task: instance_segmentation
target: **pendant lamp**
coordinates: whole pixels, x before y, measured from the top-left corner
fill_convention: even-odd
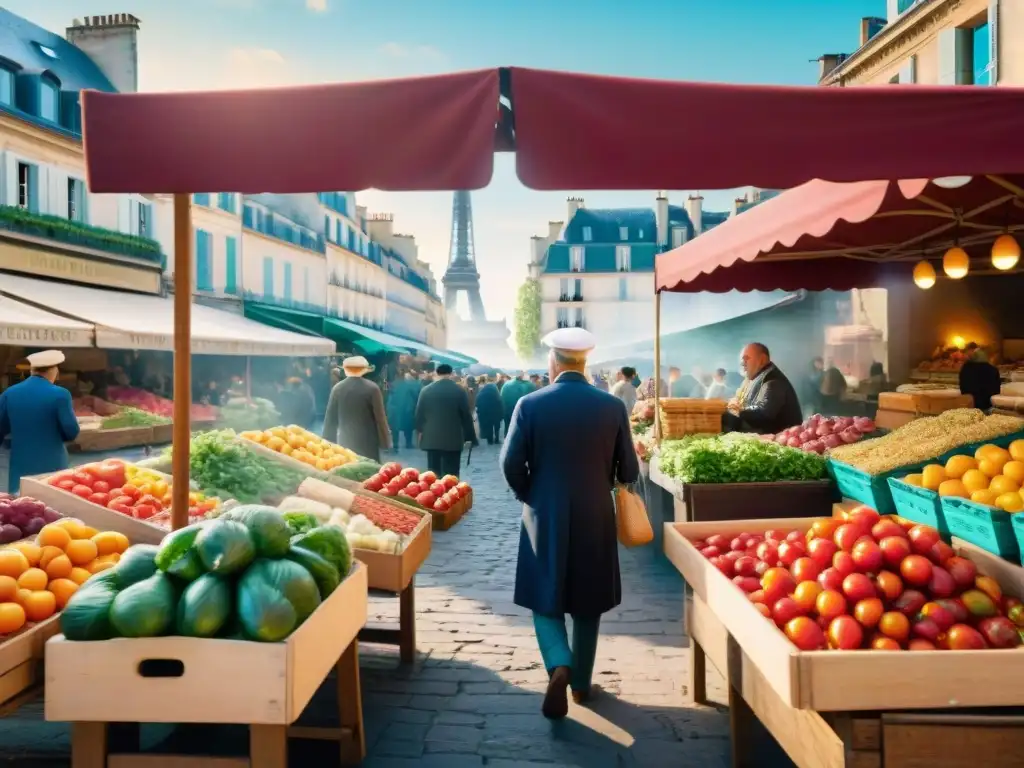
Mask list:
[[[966,276],[969,270],[969,258],[967,253],[960,246],[956,245],[946,251],[943,257],[943,270],[946,275],[953,279],[960,279]]]
[[[1002,271],[1013,269],[1017,264],[1020,258],[1021,252],[1020,246],[1011,234],[1007,233],[997,238],[992,245],[991,254],[992,263],[995,268]]]
[[[914,283],[920,288],[926,290],[934,286],[937,278],[935,270],[930,262],[924,260],[917,263],[913,271],[913,275]]]

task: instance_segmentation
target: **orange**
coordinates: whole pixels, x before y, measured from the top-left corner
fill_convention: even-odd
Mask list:
[[[1011,460],[1012,456],[1007,449],[991,444],[987,444],[980,447],[976,452],[975,456],[979,461],[987,459],[1004,463]]]
[[[1002,473],[993,478],[988,489],[999,495],[1005,493],[1020,491],[1020,484],[1016,481]]]
[[[98,558],[88,565],[89,572],[93,575],[114,567],[115,563],[108,561],[104,561]]]
[[[32,542],[23,541],[11,545],[11,548],[18,550],[25,556],[31,566],[35,566],[39,564],[41,553],[41,548]]]
[[[51,523],[43,527],[39,533],[36,542],[40,547],[55,546],[63,551],[70,542],[72,538],[71,534],[57,523]]]
[[[98,554],[98,547],[96,543],[90,539],[77,539],[70,542],[66,549],[66,553],[72,564],[78,566],[84,565],[90,562],[96,558]]]
[[[24,606],[27,600],[32,593],[32,591],[24,588],[19,588],[15,601],[20,605]]]
[[[45,570],[51,561],[56,558],[64,555],[63,549],[55,546],[44,546],[42,549],[38,567],[42,568]]]
[[[1020,439],[1012,442],[1008,449],[1012,459],[1019,461],[1024,461],[1024,439]]]
[[[16,579],[10,576],[0,576],[0,603],[15,602],[18,589],[18,584]]]
[[[70,576],[73,566],[71,561],[66,554],[55,558],[49,562],[45,569],[47,576],[51,579],[66,578]]]
[[[1024,500],[1018,492],[1010,492],[999,495],[994,505],[1007,512],[1015,513],[1024,510]]]
[[[55,595],[48,591],[32,591],[25,599],[22,606],[28,619],[35,622],[43,621],[53,615],[57,609],[57,601]]]
[[[1002,473],[1003,466],[1008,462],[998,457],[993,457],[990,455],[979,462],[978,467],[980,471],[990,478],[993,478]]]
[[[26,615],[24,609],[19,604],[12,602],[0,603],[0,635],[10,634],[18,631],[26,624]]]
[[[97,545],[98,555],[103,555],[117,553],[122,553],[129,547],[129,540],[124,534],[112,531],[107,531],[96,534],[91,540]]]
[[[970,500],[977,503],[989,506],[995,506],[997,495],[995,492],[987,489],[973,491],[970,496]]]
[[[960,479],[967,471],[977,468],[977,462],[969,456],[963,455],[958,455],[950,458],[945,465],[945,471],[948,478],[953,479]]]
[[[68,601],[80,586],[70,579],[56,579],[48,583],[47,590],[55,596],[57,609],[62,610],[66,605]]]
[[[1012,479],[1020,485],[1024,483],[1024,461],[1018,460],[1012,460],[1003,465],[1002,474]]]
[[[965,473],[961,479],[965,487],[971,492],[988,489],[990,481],[989,477],[977,469],[972,469]]]
[[[5,549],[0,551],[0,575],[10,576],[16,578],[30,567],[28,559],[19,551],[15,549]]]
[[[81,528],[76,528],[74,533],[72,534],[74,539],[90,539],[100,532],[95,528],[87,525],[82,525]]]
[[[918,473],[914,473],[906,476],[902,481],[910,485],[920,487],[922,486],[923,478],[922,474]]]
[[[937,491],[942,482],[947,479],[944,466],[936,464],[932,464],[924,467],[922,474],[922,487],[926,488],[930,490]]]
[[[79,585],[84,584],[92,575],[88,568],[84,567],[74,567],[71,572],[68,578],[75,583]]]
[[[45,571],[38,568],[30,568],[19,577],[17,581],[18,586],[24,589],[28,589],[33,591],[45,589],[49,580]]]
[[[938,492],[940,496],[945,496],[966,498],[970,495],[963,483],[958,479],[950,479],[944,481],[939,485]]]
[[[112,553],[112,554],[100,556],[94,559],[102,564],[108,563],[113,564],[117,564],[120,558],[120,554],[116,553]]]

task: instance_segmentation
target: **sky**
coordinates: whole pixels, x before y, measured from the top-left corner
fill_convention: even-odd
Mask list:
[[[6,0],[3,7],[57,33],[78,17],[126,12],[139,17],[140,90],[152,91],[229,89],[388,78],[513,65],[631,77],[746,83],[813,85],[817,78],[817,56],[856,50],[861,16],[885,16],[884,0],[501,0]],[[473,194],[475,244],[484,302],[491,320],[511,316],[516,290],[526,275],[531,235],[546,233],[548,220],[564,220],[568,195],[582,196],[589,208],[652,206],[656,192],[538,192],[526,189],[516,178],[511,155],[497,155],[491,186]],[[395,230],[415,235],[422,257],[440,279],[447,263],[451,220],[451,193],[386,193],[368,189],[356,196],[371,212],[395,214]],[[701,190],[706,210],[728,210],[738,191]],[[679,205],[690,191],[671,191],[670,202]]]

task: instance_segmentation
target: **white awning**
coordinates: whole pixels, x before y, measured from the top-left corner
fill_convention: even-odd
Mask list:
[[[0,296],[0,345],[27,347],[61,348],[92,347],[94,339],[93,327],[89,324],[66,318],[4,296]]]
[[[119,349],[173,350],[174,332],[173,299],[45,281],[4,274],[0,280],[0,293],[53,309],[95,325],[95,345],[100,348]],[[271,356],[317,356],[333,354],[336,350],[335,342],[327,339],[281,330],[229,312],[192,303],[192,353],[197,354]]]

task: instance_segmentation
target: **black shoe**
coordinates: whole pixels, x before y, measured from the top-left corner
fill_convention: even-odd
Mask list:
[[[565,718],[568,713],[568,701],[567,694],[570,678],[570,668],[564,666],[553,669],[542,706],[542,713],[546,718],[556,720]]]

